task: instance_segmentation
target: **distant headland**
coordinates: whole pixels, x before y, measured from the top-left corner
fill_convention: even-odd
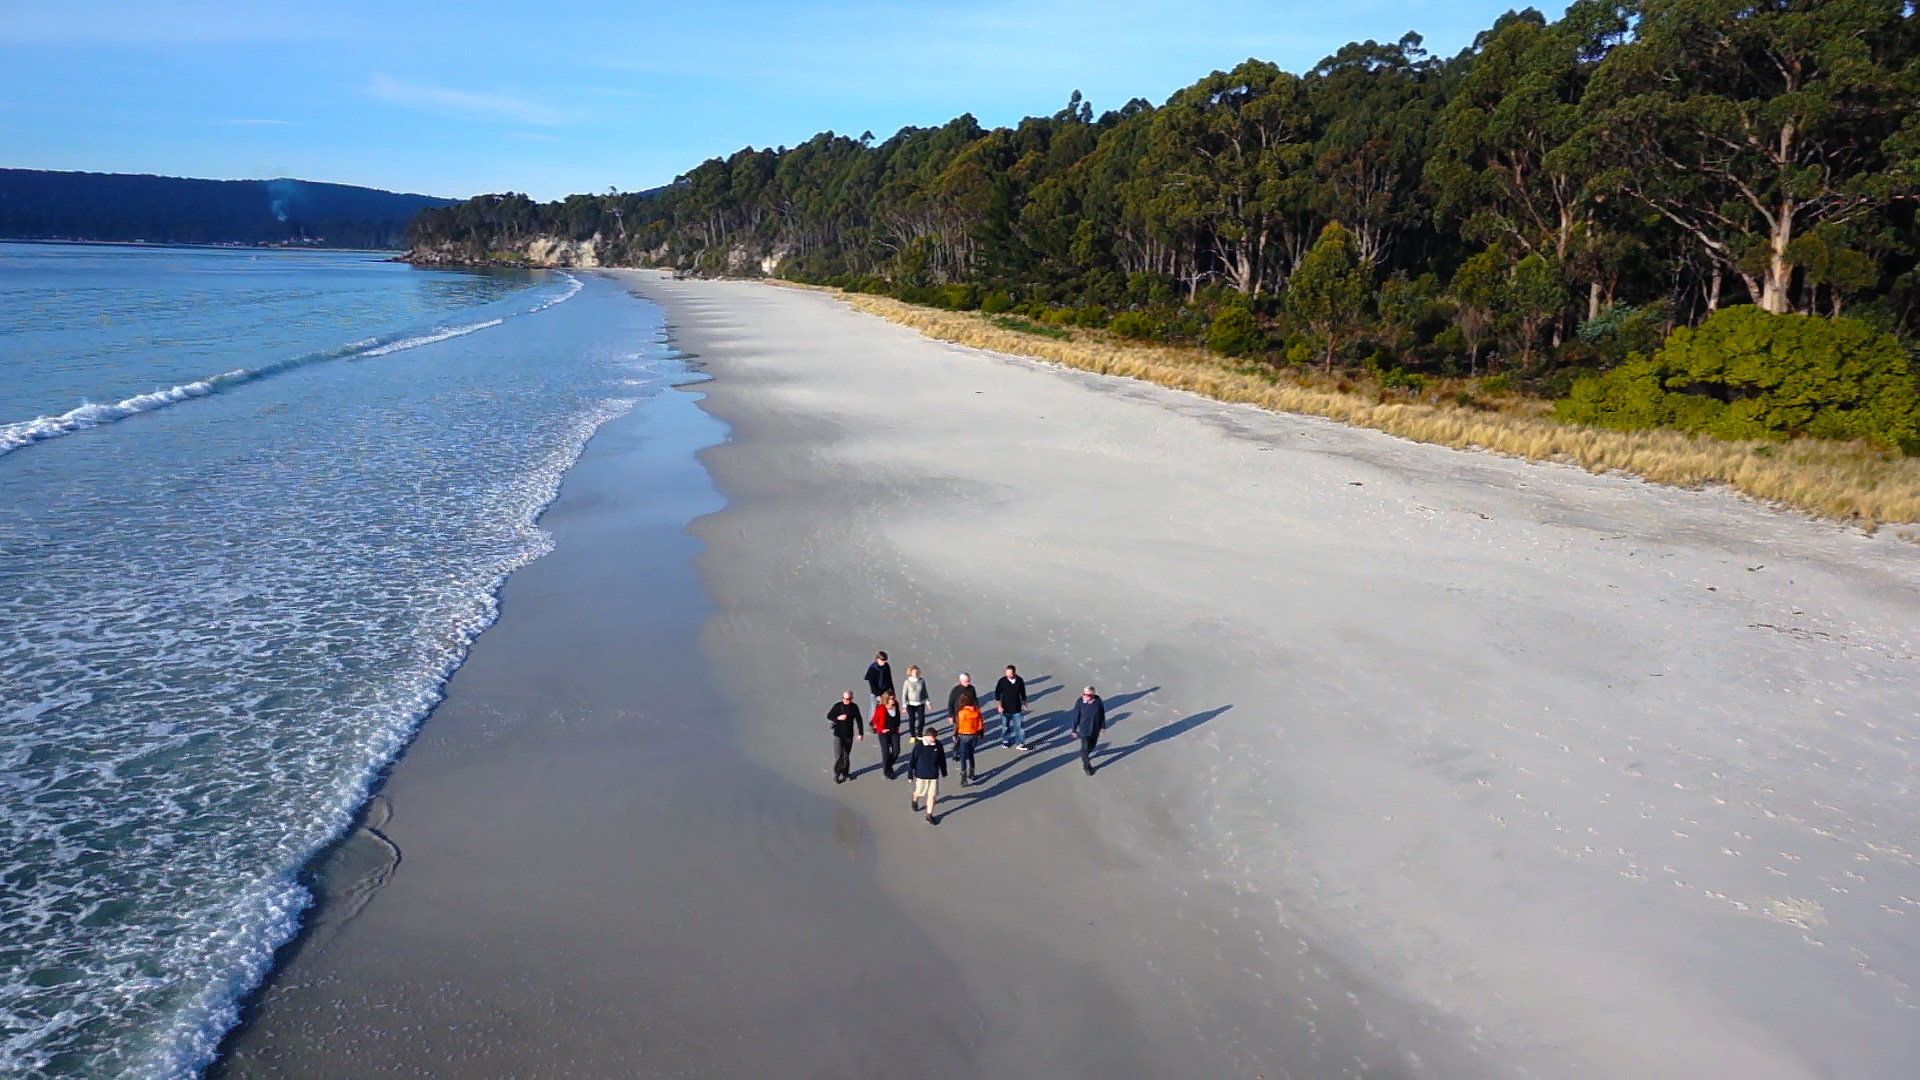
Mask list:
[[[208,180],[151,175],[0,169],[0,239],[344,248],[395,250],[407,247],[407,225],[420,210],[450,205],[454,199],[286,178],[258,180]]]

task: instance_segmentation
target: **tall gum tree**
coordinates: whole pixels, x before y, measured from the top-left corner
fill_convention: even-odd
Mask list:
[[[1425,171],[1441,215],[1460,222],[1466,239],[1501,243],[1526,255],[1540,255],[1588,283],[1587,318],[1597,315],[1611,245],[1605,243],[1603,207],[1589,186],[1597,161],[1581,131],[1587,120],[1580,103],[1602,55],[1626,32],[1626,17],[1617,3],[1580,0],[1557,22],[1549,24],[1534,9],[1506,14],[1476,40],[1468,69],[1441,116],[1435,147]]]
[[[1228,73],[1216,72],[1176,94],[1152,116],[1145,167],[1153,182],[1150,214],[1173,231],[1188,231],[1206,248],[1229,285],[1246,295],[1258,293],[1270,275],[1275,224],[1282,212],[1283,180],[1306,163],[1310,152],[1310,118],[1304,109],[1299,78],[1269,63],[1249,60]]]
[[[1913,196],[1914,116],[1920,104],[1920,62],[1916,62],[1913,0],[1641,0],[1632,6],[1634,39],[1608,52],[1589,94],[1594,142],[1613,163],[1600,179],[1673,223],[1706,253],[1716,267],[1740,277],[1755,303],[1776,314],[1789,310],[1795,269],[1791,248],[1796,237],[1821,225],[1842,226]]]
[[[1310,203],[1321,220],[1341,221],[1361,258],[1372,268],[1381,265],[1402,233],[1427,221],[1430,212],[1421,176],[1423,158],[1439,105],[1436,84],[1437,66],[1427,57],[1418,34],[1408,33],[1398,43],[1382,45],[1373,41],[1348,45],[1319,64],[1304,81],[1319,137],[1316,143],[1313,176],[1305,179]]]

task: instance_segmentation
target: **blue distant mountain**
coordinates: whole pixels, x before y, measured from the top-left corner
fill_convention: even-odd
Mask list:
[[[406,247],[406,226],[420,209],[448,205],[455,200],[353,186],[291,179],[251,180],[208,180],[147,175],[0,169],[0,238],[201,244],[293,245],[397,250]]]

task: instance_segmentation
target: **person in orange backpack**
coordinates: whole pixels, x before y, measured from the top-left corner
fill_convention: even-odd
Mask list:
[[[969,673],[962,673],[949,695],[949,713],[955,724],[955,752],[960,771],[960,783],[963,787],[977,781],[975,770],[975,749],[980,739],[983,726],[979,707],[977,690],[973,687]]]
[[[901,720],[900,709],[892,690],[883,691],[875,706],[870,721],[871,728],[876,735],[879,746],[884,775],[889,781],[896,778],[895,764],[900,754],[900,736]]]

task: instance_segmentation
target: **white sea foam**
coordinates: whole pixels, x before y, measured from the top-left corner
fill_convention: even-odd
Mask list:
[[[357,355],[368,358],[383,356],[455,338],[500,325],[504,322],[504,317],[487,321],[444,328],[431,333],[415,337],[406,338],[365,350]]]
[[[33,443],[108,423],[190,399],[214,393],[225,386],[250,379],[254,374],[243,369],[181,385],[133,396],[112,404],[87,403],[61,414],[0,425],[0,455]]]
[[[580,279],[570,274],[562,274],[569,281],[569,287],[567,291],[560,295],[545,301],[530,309],[527,314],[540,312],[564,302],[572,298],[580,292],[585,285]]]
[[[506,576],[553,546],[537,520],[595,430],[642,398],[631,362],[592,320],[567,319],[524,343],[548,364],[478,348],[409,374],[402,403],[391,379],[345,380],[294,438],[275,423],[225,425],[179,460],[138,462],[104,454],[54,458],[72,479],[115,478],[165,494],[134,520],[86,494],[101,485],[82,481],[38,491],[0,518],[0,542],[23,557],[0,565],[0,624],[21,628],[0,648],[0,906],[0,1075],[51,1076],[76,1059],[92,1074],[184,1080],[205,1066],[311,900],[299,877],[310,857],[345,830],[380,774],[434,707],[473,639],[497,617],[496,591]],[[370,421],[391,437],[367,440],[363,418],[408,416],[423,397],[461,406],[428,410],[419,426]],[[418,334],[341,348],[339,356],[432,336]],[[264,403],[299,397],[300,388],[260,385]],[[196,482],[217,467],[221,483]]]
[[[35,443],[56,438],[209,395],[316,362],[353,357],[374,358],[426,346],[502,325],[508,318],[539,313],[575,297],[585,285],[579,278],[567,273],[568,290],[520,312],[488,320],[438,328],[430,332],[391,339],[369,338],[332,350],[278,361],[255,369],[242,368],[187,383],[136,395],[111,404],[85,403],[62,414],[0,424],[0,456]]]

